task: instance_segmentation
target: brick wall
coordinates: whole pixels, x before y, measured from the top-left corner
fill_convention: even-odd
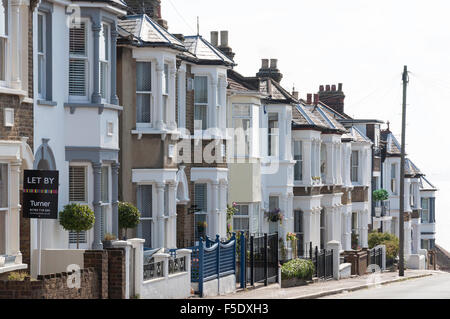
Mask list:
[[[99,290],[98,299],[108,299],[108,251],[104,250],[87,250],[84,254],[84,268],[93,268],[97,273],[97,278]]]
[[[108,299],[126,299],[126,280],[125,257],[125,253],[123,249],[119,248],[107,248],[108,256]]]

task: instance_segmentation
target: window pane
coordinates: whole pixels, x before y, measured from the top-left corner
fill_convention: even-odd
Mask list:
[[[163,88],[162,92],[166,94],[168,94],[169,79],[169,75],[168,64],[164,64],[163,81],[162,80]]]
[[[303,233],[303,212],[301,211],[295,211],[294,214],[294,232],[297,233]]]
[[[107,98],[107,91],[108,67],[108,63],[106,62],[100,62],[100,93],[102,98],[105,99]]]
[[[207,107],[202,105],[195,105],[194,110],[194,129],[197,130],[203,130],[207,129]]]
[[[6,79],[6,39],[0,37],[0,81],[5,81]]]
[[[109,201],[109,170],[107,166],[103,166],[101,172],[102,183],[101,184],[101,201],[104,203],[108,203]]]
[[[70,53],[76,55],[86,56],[86,27],[84,22],[80,22],[79,27],[74,27],[70,28],[70,39],[69,43],[70,49]]]
[[[137,120],[136,118],[137,123],[150,123],[150,94],[137,94],[136,97],[136,112]]]
[[[69,166],[69,201],[80,202],[87,202],[86,193],[86,167],[82,166]]]
[[[38,16],[38,52],[41,53],[44,51],[44,16],[40,14]]]
[[[101,238],[103,239],[107,231],[108,227],[108,218],[107,220],[108,212],[108,206],[102,206],[101,209],[101,222],[100,226],[101,230]]]
[[[236,206],[237,212],[236,211],[235,215],[245,216],[248,216],[249,214],[249,209],[248,205],[238,205]]]
[[[298,180],[296,181],[302,180],[302,142],[300,141],[295,141],[294,144],[294,159],[296,162],[294,168],[294,180]]]
[[[142,186],[138,186],[138,198],[140,201],[139,205],[141,216],[141,218],[152,218],[152,186],[150,185],[140,185]]]
[[[194,215],[195,231],[195,238],[197,241],[200,237],[204,238],[206,235],[207,223],[206,214],[198,214],[198,213]]]
[[[269,210],[272,211],[275,209],[279,208],[279,198],[275,196],[270,196],[269,199]]]
[[[208,94],[207,87],[207,77],[205,76],[197,76],[199,77],[195,77],[194,83],[194,87],[195,93],[194,91],[195,99],[194,97],[195,103],[199,103],[206,104],[208,101],[207,92]]]
[[[109,40],[108,42],[109,36],[109,30],[108,25],[104,24],[102,24],[102,30],[100,33],[100,41],[99,56],[100,60],[101,60],[105,61],[109,59],[108,48]]]
[[[144,246],[144,247],[149,248],[153,247],[152,246],[151,236],[152,232],[152,221],[150,220],[141,220],[142,236],[143,239],[145,239]]]
[[[77,232],[69,231],[69,244],[76,244],[77,242]],[[83,231],[79,233],[79,243],[82,244],[86,244],[87,242],[87,238],[86,233],[87,232]]]
[[[38,93],[41,97],[45,98],[44,94],[44,90],[45,72],[45,56],[42,54],[38,54],[38,72],[39,70],[38,77]]]
[[[76,96],[86,96],[86,60],[70,59],[69,64],[69,95]]]
[[[194,193],[195,199],[194,204],[195,204],[198,211],[201,212],[207,212],[207,184],[195,184],[195,195]]]
[[[239,118],[233,119],[234,137],[234,149],[235,155],[243,156],[247,156],[249,153],[249,132],[250,120],[248,119]]]
[[[6,164],[0,164],[0,208],[4,208],[8,207],[8,165]]]
[[[421,201],[421,205],[422,209],[428,209],[428,202],[429,204],[428,198],[422,198]]]
[[[233,231],[248,231],[249,229],[249,218],[248,218],[237,217],[233,218]]]
[[[136,65],[136,83],[137,91],[151,91],[151,63],[149,62],[137,62]]]
[[[233,116],[235,117],[240,116],[245,117],[249,117],[250,115],[250,106],[248,105],[234,105],[233,108]]]

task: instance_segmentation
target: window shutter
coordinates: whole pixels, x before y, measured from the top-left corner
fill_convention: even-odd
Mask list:
[[[70,54],[82,56],[86,56],[86,26],[84,22],[83,22],[79,24],[79,27],[74,27],[70,28],[70,34],[69,32],[70,37],[69,44],[70,50]]]
[[[86,96],[86,71],[87,61],[83,58],[85,58],[87,54],[86,41],[86,28],[85,23],[81,23],[79,28],[74,28],[76,27],[70,29],[70,38],[69,43],[70,50],[69,71],[69,95],[76,96]]]
[[[69,244],[76,244],[77,242],[77,233],[72,231],[69,231]],[[87,242],[87,238],[86,233],[85,231],[81,231],[79,235],[79,243],[82,244],[86,244]]]
[[[86,167],[82,166],[69,166],[69,201],[74,202],[87,202],[86,193]]]

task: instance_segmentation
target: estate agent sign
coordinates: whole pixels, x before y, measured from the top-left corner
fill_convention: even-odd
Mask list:
[[[58,177],[58,171],[40,170],[24,170],[23,193],[23,214],[24,218],[55,219],[57,219],[58,207],[58,188],[59,184]]]

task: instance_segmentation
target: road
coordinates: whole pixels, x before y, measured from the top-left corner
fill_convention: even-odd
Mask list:
[[[333,295],[321,298],[322,299],[450,299],[450,273],[436,273],[431,276],[416,279],[412,279],[404,281],[361,290]]]

